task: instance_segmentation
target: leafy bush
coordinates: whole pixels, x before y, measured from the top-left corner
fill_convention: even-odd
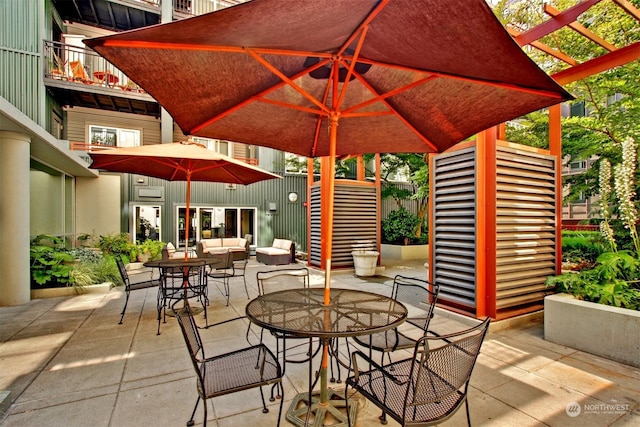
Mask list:
[[[594,231],[562,231],[562,248],[563,260],[570,265],[572,270],[579,270],[593,267],[599,255],[606,252],[606,248],[603,236],[600,232]]]
[[[116,233],[118,234],[101,235],[99,241],[99,246],[104,255],[122,256],[129,260],[131,254],[132,244],[127,233]]]
[[[640,261],[630,251],[619,251],[617,252],[606,252],[597,257],[597,264],[593,269],[583,270],[578,273],[570,273],[549,277],[546,282],[547,286],[555,287],[558,291],[571,294],[580,299],[587,301],[636,310],[640,310],[640,288],[639,284],[640,272]]]
[[[392,211],[389,214],[382,222],[382,238],[384,243],[400,244],[404,244],[406,238],[410,241],[414,238],[416,229],[421,219],[416,215],[403,208],[400,209]]]
[[[30,264],[32,283],[32,287],[42,286],[55,287],[60,287],[71,286],[69,275],[72,267],[68,263],[74,262],[74,258],[64,246],[64,239],[55,236],[42,234],[37,236],[31,240],[30,251]]]

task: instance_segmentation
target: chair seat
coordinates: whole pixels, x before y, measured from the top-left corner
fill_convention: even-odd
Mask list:
[[[445,419],[465,401],[465,395],[445,381],[438,375],[429,370],[414,369],[413,385],[417,382],[417,373],[421,372],[424,377],[419,380],[422,384],[419,391],[415,396],[416,402],[407,401],[406,410],[404,402],[407,391],[407,382],[412,364],[417,363],[413,358],[386,365],[383,370],[397,379],[399,383],[386,376],[378,369],[359,373],[358,382],[352,376],[346,380],[349,385],[357,388],[360,393],[397,420],[404,419],[407,424],[413,421],[429,420],[429,424],[437,424],[438,420]],[[382,401],[385,405],[379,405],[377,400]]]
[[[416,340],[406,336],[400,332],[397,333],[393,330],[373,334],[369,336],[354,337],[354,340],[359,344],[366,347],[370,346],[373,350],[385,352],[390,352],[395,350],[408,349],[413,349],[416,342]],[[371,342],[369,339],[370,336]]]
[[[205,360],[200,367],[206,389],[204,395],[207,398],[213,397],[251,388],[261,385],[279,382],[279,367],[274,356],[265,345],[257,345],[248,348]],[[263,366],[263,371],[258,367]],[[261,364],[264,358],[264,365]]]

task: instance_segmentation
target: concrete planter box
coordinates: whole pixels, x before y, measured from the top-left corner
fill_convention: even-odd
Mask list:
[[[51,298],[73,296],[80,294],[95,293],[108,293],[112,286],[112,282],[105,282],[105,283],[88,286],[82,288],[70,287],[53,288],[31,289],[31,299]]]
[[[546,340],[640,368],[640,311],[618,308],[590,302],[581,301],[568,294],[558,294],[545,297],[544,304],[544,334]]]
[[[427,260],[429,256],[429,245],[401,245],[381,244],[381,254],[383,259],[392,259],[411,260],[420,259]]]

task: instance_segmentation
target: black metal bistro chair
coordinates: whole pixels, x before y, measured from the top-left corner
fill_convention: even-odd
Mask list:
[[[246,282],[245,273],[248,260],[248,256],[240,259],[234,259],[234,253],[231,251],[225,251],[218,254],[211,254],[212,257],[220,258],[221,262],[212,267],[208,275],[213,281],[220,283],[223,287],[223,295],[226,296],[226,305],[229,306],[230,292],[230,279],[234,277],[242,277],[244,282],[245,292],[249,300],[249,295]]]
[[[207,307],[209,303],[208,294],[208,285],[206,271],[206,264],[204,261],[190,260],[189,265],[179,266],[175,265],[176,261],[170,261],[160,264],[160,285],[158,291],[157,305],[158,335],[160,334],[160,327],[161,321],[166,324],[167,307],[171,306],[173,302],[182,300],[186,302],[190,299],[196,299],[201,303],[204,313],[205,320],[207,317]]]
[[[419,337],[427,334],[430,321],[433,317],[434,310],[438,295],[439,289],[438,285],[421,279],[397,275],[394,279],[391,298],[406,305],[410,312],[405,323],[418,329],[413,331],[407,329],[404,333],[395,329],[374,334],[370,336],[354,337],[355,341],[360,345],[382,353],[381,365],[384,365],[384,355],[391,362],[389,353],[404,349],[413,349]]]
[[[200,334],[192,313],[191,308],[188,304],[183,307],[174,309],[195,370],[198,382],[197,386],[198,398],[187,426],[194,426],[193,418],[201,398],[204,403],[204,427],[207,422],[207,407],[206,400],[212,398],[252,388],[259,387],[263,405],[263,414],[268,412],[265,401],[262,386],[272,385],[278,387],[283,394],[282,379],[282,370],[275,355],[263,344],[248,347],[206,358]],[[243,316],[210,325],[202,329],[208,329],[237,320],[245,319]],[[279,406],[278,427],[280,423],[284,399],[282,399]]]
[[[441,336],[424,336],[415,343],[413,357],[382,366],[360,351],[352,352],[353,375],[346,380],[345,396],[349,397],[349,387],[354,389],[403,426],[427,426],[439,424],[452,417],[461,406],[465,403],[468,425],[471,425],[467,396],[469,381],[490,322],[490,318],[469,329]],[[363,372],[358,369],[357,358],[365,359],[369,370]]]
[[[413,330],[409,329],[401,333],[397,328],[368,336],[354,337],[354,341],[360,345],[369,349],[370,357],[372,349],[381,353],[380,365],[384,366],[385,354],[391,363],[390,353],[399,350],[412,349],[420,337],[425,336],[428,331],[429,323],[432,318],[439,291],[439,286],[422,279],[397,275],[394,279],[391,297],[395,300],[404,303],[410,311],[405,324],[411,325]],[[386,423],[386,416],[384,412],[380,415],[381,422]]]
[[[309,272],[308,268],[283,268],[266,271],[261,271],[257,273],[256,277],[259,295],[270,293],[283,290],[308,288],[310,283]],[[312,350],[313,339],[301,337],[296,337],[276,332],[271,333],[276,339],[276,353],[279,358],[282,354],[282,359],[283,373],[286,369],[286,363],[306,363],[311,358],[316,355],[321,347],[319,343],[316,349]],[[287,351],[291,352],[302,346],[308,346],[309,350],[300,358],[294,358],[287,357]],[[287,346],[287,340],[296,341],[303,340],[305,341],[291,346]],[[264,330],[263,328],[260,337],[260,341],[262,342]]]
[[[132,282],[127,271],[123,261],[120,256],[116,256],[115,259],[123,284],[125,288],[125,301],[121,315],[119,323],[120,324],[124,323],[123,322],[124,315],[126,311],[130,295],[131,290],[155,286],[156,284],[152,279],[143,281],[136,282]]]

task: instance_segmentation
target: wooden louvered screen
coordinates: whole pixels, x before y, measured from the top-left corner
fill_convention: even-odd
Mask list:
[[[545,151],[501,141],[484,146],[469,143],[457,150],[434,156],[432,164],[432,197],[430,278],[440,285],[440,301],[449,307],[482,316],[487,315],[498,319],[542,309],[546,278],[556,272],[556,158]]]
[[[432,235],[432,261],[430,265],[433,275],[433,280],[440,285],[440,299],[471,309],[475,308],[476,285],[475,256],[476,237],[475,186],[476,177],[475,164],[475,147],[440,155],[435,158],[434,183],[431,193],[433,205],[433,223],[430,228]]]
[[[376,187],[368,183],[352,183],[344,182],[336,182],[334,197],[334,221],[332,259],[332,268],[353,268],[353,259],[351,253],[354,244],[358,241],[369,240],[378,248],[379,223],[378,216],[378,204]],[[310,254],[310,265],[321,266],[321,207],[320,186],[312,186],[311,191],[311,223],[309,255]]]
[[[554,156],[516,149],[512,146],[498,146],[496,150],[496,241],[496,310],[500,311],[528,304],[543,303],[546,277],[555,274],[556,223],[555,180],[555,164],[556,160]]]

